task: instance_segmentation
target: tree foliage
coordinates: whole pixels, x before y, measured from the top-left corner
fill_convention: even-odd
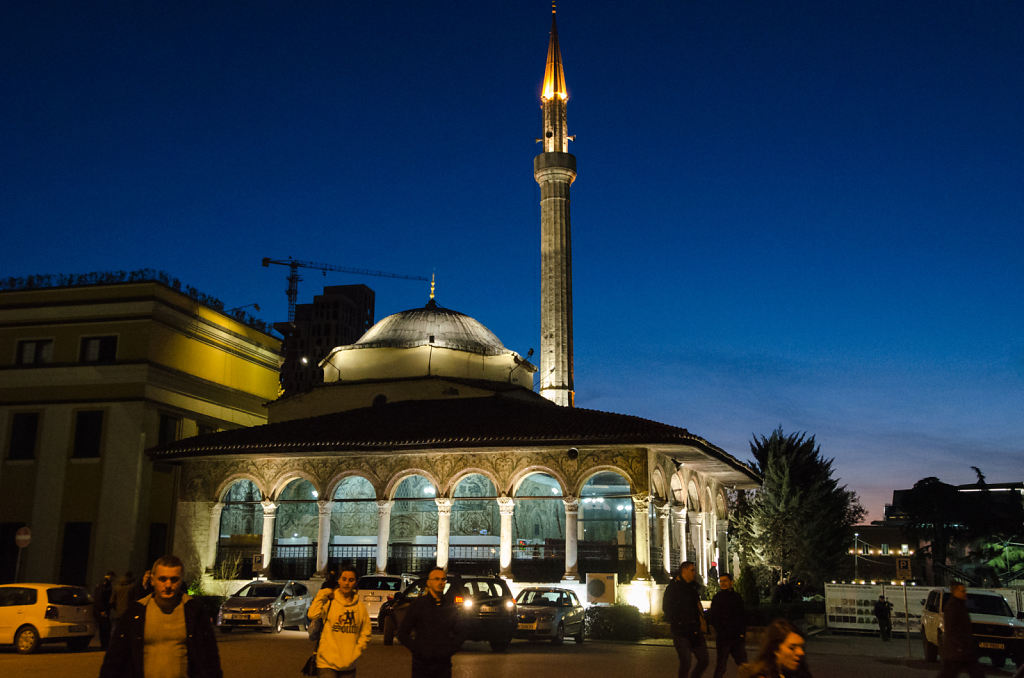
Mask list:
[[[735,497],[732,514],[733,541],[746,566],[773,568],[783,578],[804,582],[814,587],[833,577],[852,538],[853,528],[863,517],[865,512],[856,495],[834,478],[833,459],[823,458],[814,437],[802,433],[784,434],[780,426],[768,436],[755,437],[750,444],[753,459],[750,463],[763,477],[762,487],[751,495],[740,493]]]

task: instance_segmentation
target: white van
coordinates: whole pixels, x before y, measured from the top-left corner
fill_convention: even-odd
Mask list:
[[[967,606],[971,621],[972,631],[978,650],[978,657],[988,656],[995,667],[1002,667],[1009,656],[1018,667],[1024,662],[1024,621],[1014,617],[1011,607],[999,592],[982,589],[968,589]],[[930,591],[924,603],[921,628],[925,659],[929,661],[936,661],[941,651],[943,627],[943,608],[950,595],[948,589],[937,588]]]

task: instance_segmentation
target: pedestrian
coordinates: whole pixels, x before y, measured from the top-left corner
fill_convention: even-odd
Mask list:
[[[153,593],[139,601],[131,601],[125,614],[119,619],[100,671],[100,678],[223,678],[214,631],[209,617],[199,601],[190,597],[184,590],[184,565],[175,555],[166,555],[156,560],[152,568]]]
[[[885,599],[884,595],[880,595],[874,606],[873,612],[879,626],[882,641],[886,642],[890,640],[891,636],[891,620],[892,604]]]
[[[321,585],[321,590],[329,588],[332,589],[336,588],[338,585],[338,573],[332,569],[327,572],[324,580]]]
[[[354,568],[342,566],[340,570],[334,587],[320,588],[307,612],[308,619],[324,618],[324,622],[316,652],[317,675],[326,678],[354,678],[356,671],[356,661],[369,644],[372,628],[367,607],[357,598],[355,590],[357,574]]]
[[[737,674],[738,678],[812,678],[806,662],[804,647],[804,639],[790,622],[784,619],[775,619],[765,630],[764,641],[754,661],[740,666]]]
[[[716,662],[714,678],[722,678],[725,674],[727,662],[730,655],[738,666],[747,662],[747,655],[745,646],[746,618],[742,597],[733,587],[733,577],[728,573],[723,572],[719,577],[720,590],[712,599],[709,611],[710,620],[715,629],[716,647]]]
[[[109,645],[111,630],[111,622],[113,581],[116,575],[113,571],[108,571],[101,582],[95,587],[93,595],[93,613],[96,621],[101,648],[105,651]]]
[[[700,678],[709,663],[705,634],[706,624],[696,583],[696,567],[693,561],[685,561],[680,564],[678,573],[668,585],[663,598],[663,611],[666,619],[669,623],[673,637],[673,643],[679,659],[678,678]],[[691,652],[697,660],[692,672],[689,673]]]
[[[954,678],[964,671],[972,678],[981,678],[985,675],[977,659],[976,648],[971,633],[971,624],[967,604],[967,588],[962,582],[955,582],[950,585],[950,595],[943,604],[943,628],[941,654],[942,666],[939,673],[939,678]]]
[[[397,635],[400,641],[412,654],[412,678],[450,678],[452,673],[452,657],[461,644],[462,640],[457,609],[450,597],[443,595],[447,578],[444,568],[436,567],[429,571],[426,582],[426,592],[411,603],[399,627]]]
[[[138,600],[152,593],[153,589],[151,581],[151,570],[147,569],[139,582],[134,585],[131,595],[133,600]]]
[[[135,580],[131,571],[127,571],[113,586],[112,599],[113,616],[115,620],[123,616],[127,610],[130,603],[134,601]]]

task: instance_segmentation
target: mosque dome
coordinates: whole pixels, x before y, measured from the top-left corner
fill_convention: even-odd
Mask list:
[[[438,306],[432,298],[423,308],[413,309],[390,315],[376,323],[354,344],[346,348],[351,349],[380,348],[413,348],[421,346],[431,346],[471,352],[482,355],[501,355],[509,352],[492,332],[480,322],[460,312]]]

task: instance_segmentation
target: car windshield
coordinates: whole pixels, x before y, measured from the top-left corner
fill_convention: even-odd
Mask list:
[[[464,587],[467,594],[475,596],[486,597],[502,597],[504,593],[499,583],[493,581],[473,580],[465,582]]]
[[[60,587],[47,589],[47,599],[50,604],[58,605],[81,606],[87,605],[93,602],[91,596],[85,589],[77,587]]]
[[[236,597],[274,598],[280,594],[284,585],[266,584],[249,584],[237,593]]]
[[[1008,604],[1003,597],[991,595],[979,595],[968,593],[967,605],[969,613],[993,615],[1009,617],[1013,615]]]
[[[539,590],[531,590],[527,589],[520,593],[517,602],[522,605],[559,605],[560,592]]]
[[[375,576],[364,576],[359,579],[357,583],[357,589],[365,591],[371,590],[390,591],[399,591],[401,587],[401,579]]]

